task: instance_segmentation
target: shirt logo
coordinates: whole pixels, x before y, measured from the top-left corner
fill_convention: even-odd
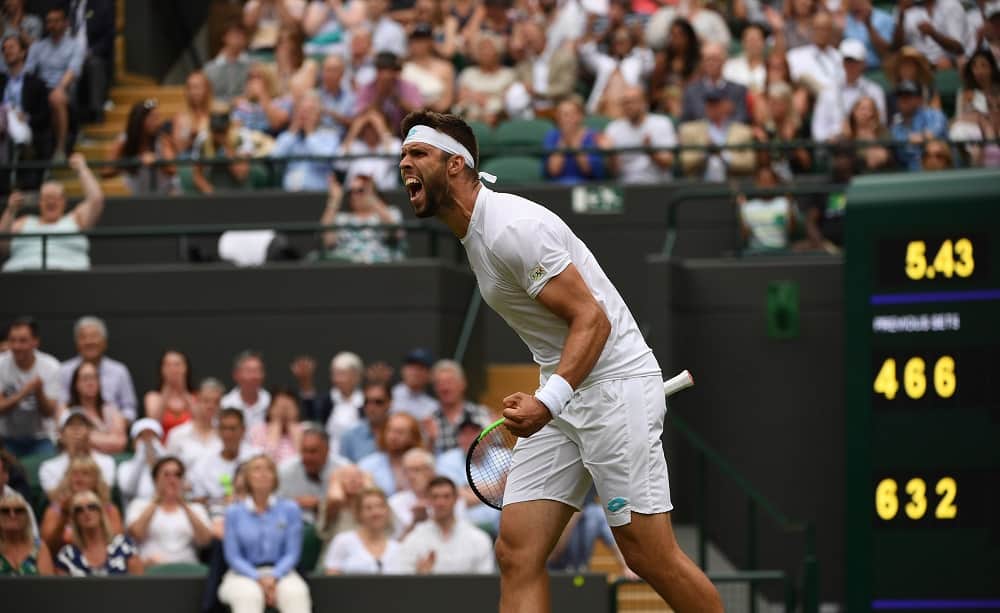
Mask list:
[[[628,499],[620,497],[616,497],[607,502],[607,508],[611,513],[617,512],[624,508],[629,503]]]
[[[541,265],[539,263],[529,274],[529,279],[534,282],[534,281],[538,281],[544,277],[546,273],[546,269]]]

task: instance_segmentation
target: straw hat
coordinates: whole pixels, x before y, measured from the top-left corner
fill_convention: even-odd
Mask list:
[[[907,59],[914,61],[917,66],[917,80],[924,85],[931,85],[933,82],[933,72],[929,62],[925,56],[912,46],[904,46],[900,51],[892,56],[885,64],[885,72],[891,82],[896,83],[900,80],[899,71],[900,62]]]

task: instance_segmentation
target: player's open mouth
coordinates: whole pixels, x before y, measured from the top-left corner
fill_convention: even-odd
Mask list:
[[[410,200],[412,201],[416,199],[422,191],[422,183],[415,177],[406,177],[404,183],[405,187],[409,194]]]

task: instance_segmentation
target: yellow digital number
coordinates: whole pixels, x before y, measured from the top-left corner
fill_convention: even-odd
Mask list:
[[[950,398],[955,392],[957,382],[955,372],[955,362],[952,357],[947,355],[939,358],[935,364],[934,373],[934,385],[937,395],[942,398]]]
[[[957,493],[957,484],[954,478],[948,477],[943,477],[937,482],[935,492],[942,497],[935,511],[935,517],[939,519],[954,519],[957,515],[957,507],[955,500]]]
[[[896,375],[896,363],[894,359],[890,358],[885,360],[874,382],[873,388],[875,393],[884,395],[889,400],[894,399],[899,387]]]
[[[906,493],[910,495],[911,499],[905,506],[906,515],[911,519],[920,519],[925,513],[927,508],[926,489],[926,484],[924,480],[919,478],[913,478],[908,481],[905,488]]]
[[[917,399],[922,398],[926,390],[925,361],[919,357],[914,357],[908,360],[904,368],[904,386],[907,396],[913,399]]]
[[[936,271],[941,273],[948,278],[952,277],[954,270],[953,248],[951,240],[945,240],[942,244],[933,262],[933,266]]]
[[[897,496],[897,485],[894,479],[883,479],[878,485],[876,489],[876,511],[879,517],[884,520],[891,520],[897,515],[899,503]]]
[[[973,244],[968,238],[961,238],[955,242],[954,249],[955,254],[958,256],[958,260],[955,264],[955,274],[961,277],[969,277],[973,272],[975,268],[975,264],[973,252]]]
[[[918,280],[923,279],[927,270],[926,253],[926,246],[924,241],[912,241],[907,244],[906,259],[906,273],[909,278],[913,280]]]

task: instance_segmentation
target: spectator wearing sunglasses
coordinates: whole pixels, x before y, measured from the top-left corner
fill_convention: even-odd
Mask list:
[[[953,157],[951,151],[947,143],[938,139],[931,139],[925,143],[921,158],[921,169],[924,171],[935,171],[948,170],[954,168]]]
[[[198,563],[197,548],[207,545],[212,540],[211,523],[207,511],[201,504],[187,502],[184,498],[184,483],[185,467],[177,457],[166,456],[159,459],[152,468],[153,479],[155,483],[155,496],[151,499],[137,499],[130,504],[126,513],[127,532],[136,541],[144,566],[174,563]]]
[[[144,569],[133,542],[125,535],[111,530],[107,514],[97,495],[89,491],[74,494],[70,504],[73,542],[64,546],[59,552],[55,562],[57,574],[78,577],[116,575],[142,575]]]
[[[9,576],[47,575],[53,574],[53,564],[49,550],[33,528],[31,518],[31,510],[25,499],[18,492],[6,491],[0,495],[0,577]]]
[[[352,428],[344,433],[340,441],[339,453],[348,460],[356,463],[364,457],[377,451],[377,441],[382,435],[391,406],[391,391],[386,383],[378,382],[370,382],[365,385],[363,390],[364,396],[363,420]]]

